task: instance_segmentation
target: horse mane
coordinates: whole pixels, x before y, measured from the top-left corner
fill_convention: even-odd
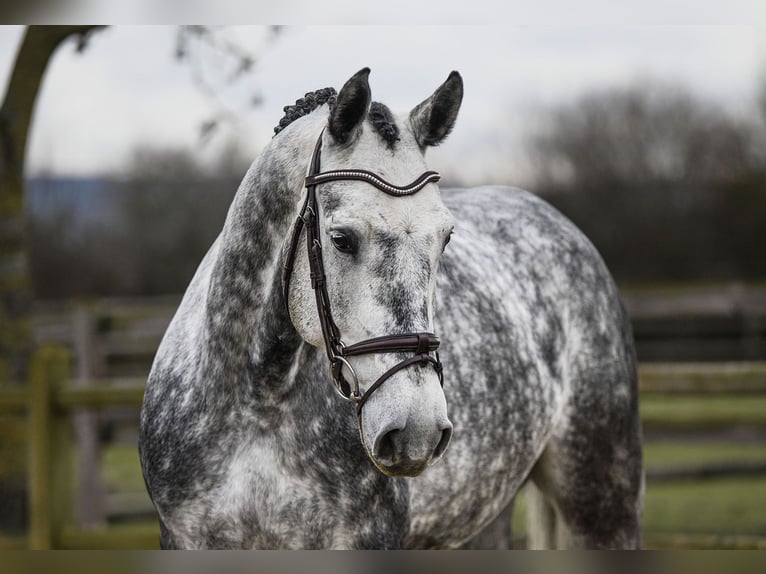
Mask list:
[[[280,119],[279,123],[274,129],[274,137],[278,134],[293,121],[310,113],[322,105],[326,103],[332,108],[335,105],[337,93],[333,87],[328,87],[311,92],[306,93],[303,98],[299,98],[294,105],[288,105],[283,108],[285,115]]]
[[[274,137],[295,120],[309,114],[322,105],[328,104],[331,110],[336,103],[337,93],[333,87],[327,87],[315,91],[306,93],[303,98],[299,98],[293,105],[284,106],[283,110],[285,114],[274,129]],[[390,149],[399,139],[399,129],[389,108],[378,102],[371,102],[368,118],[377,132],[384,140]]]

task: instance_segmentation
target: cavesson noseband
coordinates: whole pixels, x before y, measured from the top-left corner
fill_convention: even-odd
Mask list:
[[[322,243],[319,225],[316,186],[323,183],[341,180],[354,180],[366,182],[392,196],[406,196],[415,194],[428,184],[440,180],[439,173],[429,170],[407,186],[397,186],[387,182],[373,172],[355,169],[320,172],[320,161],[323,131],[319,137],[314,150],[308,175],[305,179],[306,198],[293,228],[289,248],[282,272],[282,282],[285,304],[289,306],[288,302],[290,281],[301,233],[305,227],[311,284],[315,294],[317,309],[327,355],[330,365],[330,376],[336,390],[341,397],[356,404],[357,416],[361,416],[361,409],[373,392],[397,372],[412,365],[433,365],[443,386],[443,371],[437,350],[440,344],[439,338],[432,333],[422,332],[382,336],[366,340],[347,346],[341,341],[339,329],[333,320],[322,259]],[[387,352],[415,353],[414,355],[394,365],[375,381],[364,394],[360,394],[358,377],[346,358],[366,354]],[[347,382],[342,373],[345,365],[354,381]]]

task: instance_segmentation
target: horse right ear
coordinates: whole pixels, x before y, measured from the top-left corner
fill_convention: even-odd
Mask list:
[[[371,93],[368,80],[370,69],[365,67],[354,75],[346,82],[337,96],[335,105],[330,115],[329,122],[329,131],[335,141],[341,144],[345,144],[352,140],[358,128],[368,113],[371,101]]]

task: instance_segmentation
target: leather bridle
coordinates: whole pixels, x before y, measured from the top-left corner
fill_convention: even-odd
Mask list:
[[[422,332],[388,335],[369,339],[347,346],[342,342],[339,329],[333,320],[322,258],[322,244],[319,223],[316,187],[322,183],[341,180],[354,180],[366,182],[392,196],[408,196],[416,193],[428,184],[440,180],[439,173],[428,170],[407,186],[397,186],[387,182],[373,172],[355,169],[320,172],[320,161],[323,132],[318,139],[312,157],[308,175],[305,179],[306,198],[292,230],[289,249],[282,270],[283,297],[289,313],[289,286],[302,229],[306,229],[306,242],[310,271],[311,285],[315,294],[316,304],[327,356],[330,363],[330,374],[333,385],[340,396],[350,402],[356,403],[357,415],[361,416],[362,407],[376,390],[395,373],[410,366],[432,364],[439,377],[440,383],[443,387],[443,371],[437,350],[440,344],[439,338],[432,333]],[[364,393],[360,393],[357,375],[346,358],[371,353],[413,353],[413,355],[396,364],[380,376]],[[343,374],[344,365],[352,377],[351,384],[346,380]]]

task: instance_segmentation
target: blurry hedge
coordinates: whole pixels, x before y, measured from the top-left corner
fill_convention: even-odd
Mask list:
[[[651,82],[626,88],[598,90],[559,107],[541,111],[543,125],[528,138],[528,153],[537,169],[531,189],[546,198],[572,219],[594,242],[620,282],[751,280],[766,278],[766,258],[762,254],[766,239],[766,94],[751,107],[734,113],[676,86]],[[87,193],[76,186],[88,182],[69,182],[70,190],[54,178],[28,193],[28,222],[33,280],[38,298],[116,295],[145,295],[182,292],[210,244],[219,232],[231,200],[251,158],[242,158],[235,148],[228,148],[212,166],[201,167],[189,151],[147,149],[137,150],[124,176],[101,181],[98,190]]]
[[[543,128],[530,139],[530,149],[538,170],[535,190],[569,216],[594,242],[619,280],[637,282],[669,281],[697,281],[766,278],[766,259],[762,252],[766,241],[766,150],[765,105],[734,113],[697,97],[677,86],[653,83],[625,88],[596,91],[546,114]]]

